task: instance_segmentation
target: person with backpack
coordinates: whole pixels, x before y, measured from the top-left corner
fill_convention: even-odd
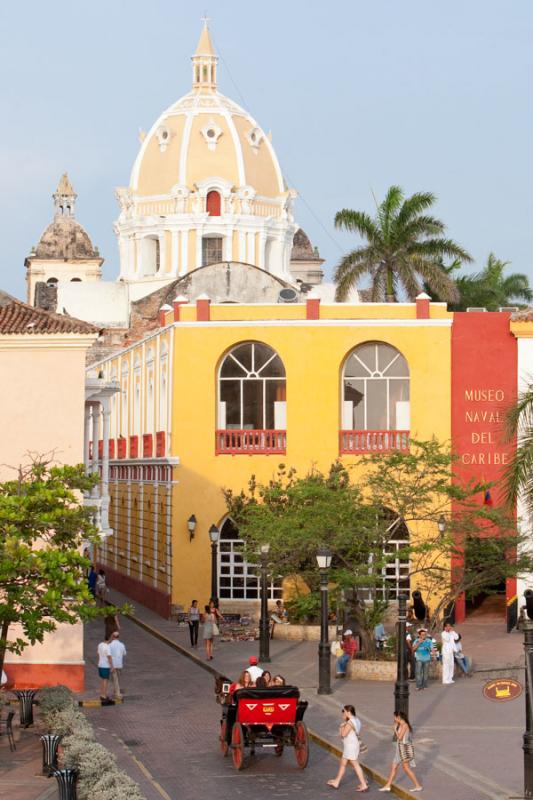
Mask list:
[[[339,732],[343,742],[343,753],[336,778],[328,781],[326,784],[337,790],[345,773],[348,762],[352,766],[359,780],[359,785],[356,790],[358,792],[366,792],[369,788],[359,761],[360,745],[359,735],[361,730],[361,721],[357,718],[355,709],[353,705],[344,705],[342,708],[342,722],[339,728]]]
[[[394,714],[394,730],[393,734],[394,746],[394,755],[388,779],[384,785],[377,791],[384,792],[391,792],[393,781],[401,764],[404,771],[413,782],[415,786],[409,791],[414,792],[422,791],[423,788],[413,770],[416,765],[414,758],[414,749],[412,741],[412,727],[406,714],[402,711],[396,711]]]

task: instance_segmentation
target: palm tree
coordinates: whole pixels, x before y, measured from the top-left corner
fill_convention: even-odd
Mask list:
[[[505,472],[505,492],[507,500],[511,508],[515,508],[519,495],[523,500],[529,515],[533,515],[533,383],[528,389],[519,395],[516,406],[512,407],[507,414],[507,431],[509,438],[517,436],[518,444],[515,452]]]
[[[519,304],[521,300],[529,304],[533,299],[533,291],[529,286],[528,278],[525,274],[513,273],[505,277],[503,273],[510,262],[499,259],[492,253],[490,253],[485,266],[481,272],[472,275],[460,276],[456,281],[460,296],[459,302],[454,305],[454,310],[464,310],[469,307],[483,307],[490,311],[496,311],[501,307]]]
[[[441,221],[425,212],[435,203],[436,196],[428,192],[418,192],[407,198],[399,186],[391,186],[383,202],[378,205],[376,218],[372,218],[366,212],[344,209],[335,215],[335,226],[358,234],[366,240],[365,244],[348,253],[337,266],[335,280],[337,284],[336,299],[341,301],[345,299],[360,277],[366,274],[371,276],[371,300],[395,302],[400,289],[412,300],[420,293],[423,281],[441,298],[452,301],[459,299],[454,283],[441,266],[443,257],[458,258],[462,261],[471,262],[471,256],[453,240],[442,237],[446,227]]]

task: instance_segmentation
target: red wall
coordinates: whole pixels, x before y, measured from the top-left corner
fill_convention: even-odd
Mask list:
[[[497,483],[490,491],[495,506],[502,501],[502,489],[500,483],[502,470],[509,461],[515,443],[504,442],[504,422],[506,410],[516,398],[517,370],[517,342],[509,329],[510,314],[497,312],[462,312],[454,314],[452,333],[452,441],[453,451],[461,457],[454,470],[461,482],[471,480]],[[456,605],[456,621],[461,622],[465,615],[465,605],[463,597]],[[507,592],[508,600],[516,594],[516,581],[508,581]],[[480,505],[485,499],[480,495]]]
[[[126,595],[129,599],[137,601],[167,619],[170,617],[171,605],[171,600],[170,596],[131,577],[123,574],[106,565],[98,565],[97,569],[101,567],[105,570],[108,586]]]

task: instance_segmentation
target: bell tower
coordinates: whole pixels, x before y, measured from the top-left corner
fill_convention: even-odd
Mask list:
[[[193,90],[199,92],[217,92],[217,66],[218,60],[211,39],[208,27],[208,17],[203,18],[204,26],[195,53],[192,57],[193,81]]]

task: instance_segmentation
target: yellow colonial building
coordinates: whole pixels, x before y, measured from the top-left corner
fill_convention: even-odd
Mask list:
[[[410,437],[451,439],[451,349],[452,313],[423,295],[411,304],[324,304],[312,296],[297,304],[213,304],[206,297],[189,304],[179,298],[159,312],[160,328],[123,351],[93,366],[104,382],[120,382],[122,392],[113,396],[108,441],[99,445],[110,452],[110,528],[115,532],[104,541],[98,560],[110,574],[110,583],[166,615],[172,606],[185,606],[193,597],[205,601],[211,592],[211,555],[209,528],[214,524],[221,530],[217,570],[218,594],[224,607],[258,602],[258,577],[255,567],[247,564],[236,528],[227,517],[221,488],[244,489],[252,473],[261,481],[270,479],[280,462],[296,468],[302,475],[313,465],[325,470],[338,457],[353,465],[362,453],[391,448],[407,449]],[[388,571],[392,593],[409,586],[409,565],[396,561]],[[271,586],[271,598],[279,596],[282,587]]]

